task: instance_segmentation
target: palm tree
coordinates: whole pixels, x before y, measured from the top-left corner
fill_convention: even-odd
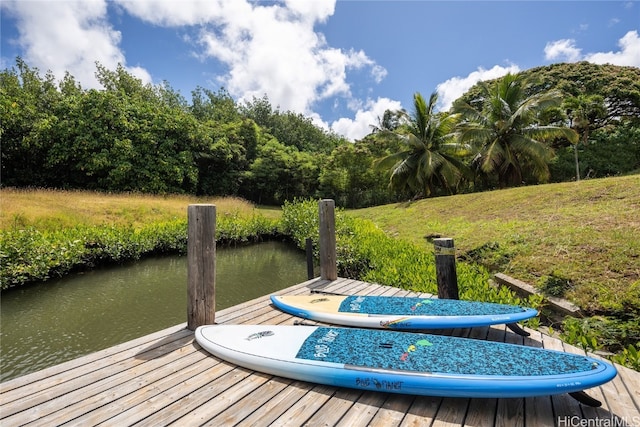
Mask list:
[[[431,94],[428,105],[420,93],[414,93],[414,112],[409,116],[405,111],[401,112],[404,124],[393,130],[380,130],[383,134],[397,138],[400,142],[401,150],[383,158],[377,162],[378,167],[391,169],[390,182],[391,187],[401,191],[413,191],[416,197],[423,196],[429,196],[442,189],[450,194],[454,192],[461,178],[467,170],[464,164],[457,155],[465,149],[456,141],[454,133],[457,117],[446,113],[435,113],[434,109],[437,101],[437,92]]]
[[[603,97],[600,95],[589,95],[581,94],[576,97],[572,97],[565,100],[564,104],[570,123],[570,128],[574,129],[579,134],[583,144],[587,144],[592,127],[596,121],[605,117],[607,111],[605,106]],[[573,143],[576,172],[576,181],[580,181],[580,172],[578,156],[578,139]]]
[[[482,111],[478,111],[465,102],[454,103],[453,111],[462,115],[463,119],[458,126],[460,142],[469,143],[477,147],[478,153],[473,163],[479,171],[485,174],[496,174],[499,187],[521,185],[525,171],[540,181],[546,181],[549,177],[548,163],[552,153],[545,141],[557,138],[565,138],[572,142],[577,141],[578,135],[570,128],[546,125],[540,125],[539,120],[540,115],[551,107],[560,107],[562,100],[560,91],[552,91],[528,95],[531,84],[520,75],[507,74],[494,85],[490,86],[484,82],[480,83],[482,98]]]

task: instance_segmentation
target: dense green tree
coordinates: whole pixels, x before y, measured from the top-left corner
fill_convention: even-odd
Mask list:
[[[529,90],[531,83],[521,75],[508,74],[493,85],[480,83],[482,104],[475,107],[461,100],[454,104],[454,111],[461,114],[463,119],[458,126],[460,141],[477,146],[478,153],[473,162],[473,166],[478,172],[488,175],[496,174],[498,187],[516,186],[533,179],[541,183],[549,179],[548,164],[552,157],[551,148],[544,142],[554,138],[565,138],[574,144],[577,140],[578,136],[574,130],[562,126],[542,125],[538,119],[547,109],[560,106],[563,97],[559,91],[553,91],[533,93]]]
[[[457,116],[433,111],[433,97],[427,105],[423,98],[411,116],[404,111],[386,111],[367,137],[352,143],[315,125],[309,117],[272,108],[267,96],[239,106],[223,87],[218,92],[199,87],[192,92],[192,103],[188,102],[166,82],[156,85],[144,84],[120,65],[113,71],[98,64],[96,75],[104,88],[84,90],[68,72],[58,83],[50,72],[43,75],[17,57],[15,66],[0,72],[0,121],[2,186],[31,186],[162,193],[194,193],[202,195],[238,195],[264,203],[279,203],[293,197],[334,197],[342,206],[357,207],[389,202],[417,195],[446,194],[457,191],[464,168],[461,161],[471,162],[471,157],[459,157],[465,147],[452,139],[451,127]],[[459,134],[477,145],[479,152],[475,165],[491,166],[499,158],[497,148],[482,143],[479,118],[487,118],[485,132],[491,131],[507,140],[506,160],[486,175],[502,185],[538,181],[535,156],[530,157],[532,147],[544,150],[549,124],[568,124],[566,106],[571,106],[573,127],[589,144],[571,145],[561,131],[551,142],[558,153],[552,165],[554,180],[572,179],[567,169],[569,149],[576,148],[587,176],[603,176],[639,170],[638,139],[640,124],[640,76],[638,68],[580,63],[540,67],[520,74],[539,77],[520,87],[524,99],[555,88],[578,105],[547,103],[551,108],[532,109],[524,104],[518,109],[508,102],[492,105],[487,94],[499,91],[502,79],[479,84],[459,100],[477,111],[467,116]],[[589,125],[585,127],[579,104],[595,99],[602,100],[607,114],[584,113]],[[539,132],[533,145],[515,137],[523,129]],[[386,170],[372,168],[373,159],[386,158]],[[520,168],[521,180],[512,178]]]
[[[206,128],[212,142],[202,150],[196,153],[199,174],[198,195],[237,195],[243,186],[244,175],[257,155],[257,147],[266,142],[268,138],[252,120],[239,118],[234,122],[222,122],[208,121]]]
[[[241,116],[238,110],[236,103],[227,91],[223,88],[215,92],[198,86],[192,93],[192,104],[190,108],[193,115],[200,121],[213,121],[221,123],[225,123],[240,120]]]
[[[329,154],[335,147],[346,142],[342,137],[326,131],[315,125],[311,119],[300,114],[289,111],[283,112],[278,108],[273,109],[267,97],[258,99],[254,97],[252,101],[246,103],[240,107],[240,111],[247,117],[253,120],[284,145],[296,147],[299,151],[324,153]]]
[[[252,200],[262,204],[280,204],[287,200],[291,200],[297,197],[308,197],[316,194],[318,183],[318,177],[319,171],[318,156],[310,153],[298,151],[296,147],[286,146],[273,138],[258,147],[258,155],[244,176],[242,193]]]
[[[38,69],[29,67],[21,58],[17,58],[15,68],[3,70],[0,74],[0,135],[2,139],[1,162],[2,185],[17,186],[46,186],[53,175],[41,166],[46,162],[54,142],[50,131],[57,121],[55,111],[62,100],[62,94],[58,91],[53,74],[47,73],[42,79]]]
[[[57,123],[55,134],[60,142],[52,150],[48,162],[49,167],[62,171],[61,176],[65,181],[60,186],[116,191],[137,191],[155,193],[171,193],[194,192],[197,184],[197,169],[192,155],[196,147],[206,142],[207,135],[194,118],[181,108],[171,107],[161,102],[153,102],[149,99],[123,96],[119,91],[114,89],[103,91],[92,89],[67,104],[67,111]]]
[[[532,68],[519,73],[525,79],[529,80],[530,84],[526,90],[526,95],[556,90],[561,92],[566,97],[576,97],[580,95],[599,95],[603,97],[607,111],[606,116],[598,120],[604,123],[594,123],[595,127],[599,128],[606,124],[630,120],[640,125],[640,68],[607,64],[595,64],[587,62],[559,63],[541,67]],[[496,79],[478,84],[471,88],[459,100],[478,109],[482,108],[484,92],[482,85],[495,86],[500,79]]]
[[[602,118],[606,117],[606,109],[603,97],[599,95],[589,95],[581,94],[576,97],[571,97],[564,100],[564,106],[570,123],[570,127],[576,131],[580,137],[573,146],[576,172],[576,181],[580,181],[580,173],[578,149],[578,142],[581,141],[583,145],[587,145],[590,133],[597,128],[598,124]]]
[[[625,122],[612,128],[607,127],[595,130],[590,134],[589,145],[577,144],[579,154],[582,177],[597,178],[633,173],[640,173],[640,127],[633,126],[631,122]],[[557,147],[555,157],[550,165],[550,169],[553,182],[561,182],[575,179],[575,158],[574,149],[575,145]]]
[[[403,192],[410,189],[417,197],[434,195],[442,193],[453,194],[457,189],[459,182],[466,173],[466,168],[460,156],[464,154],[466,147],[458,143],[453,134],[457,120],[456,116],[446,113],[434,113],[438,93],[431,94],[428,105],[420,93],[414,94],[414,110],[411,116],[405,115],[405,124],[399,127],[394,131],[382,130],[381,134],[393,136],[401,142],[402,149],[379,160],[378,167],[391,169],[390,184],[394,189]]]
[[[366,138],[351,144],[342,145],[333,150],[322,170],[319,178],[320,184],[320,192],[322,196],[334,199],[338,205],[350,208],[358,208],[391,202],[396,200],[388,189],[389,178],[388,173],[380,172],[374,168],[375,160],[381,156],[373,154],[374,146],[370,143],[374,138]]]

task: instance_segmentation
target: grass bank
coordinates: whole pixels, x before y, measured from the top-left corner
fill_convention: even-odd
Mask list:
[[[429,252],[433,249],[428,240],[434,236],[450,237],[454,239],[459,259],[479,262],[491,270],[505,273],[532,284],[549,293],[568,298],[592,314],[640,308],[640,174],[626,177],[588,180],[572,183],[552,184],[421,200],[413,203],[389,205],[352,211],[351,215],[371,220],[392,236],[424,246]]]
[[[164,222],[187,218],[187,205],[198,203],[210,203],[216,205],[218,215],[236,215],[247,217],[257,214],[270,218],[278,218],[280,214],[279,209],[257,207],[243,199],[227,197],[219,198],[202,198],[174,195],[165,197],[134,193],[114,194],[85,191],[69,191],[36,189],[30,190],[3,188],[0,192],[0,230],[7,230],[15,227],[22,228],[33,227],[43,231],[80,226],[98,226],[107,225],[139,228],[153,222]]]
[[[569,182],[429,199],[351,211],[349,215],[370,220],[396,239],[411,242],[432,253],[434,247],[428,240],[437,236],[454,238],[459,260],[478,263],[493,272],[502,272],[534,285],[546,294],[566,298],[578,305],[587,315],[587,319],[567,320],[563,326],[565,339],[592,349],[604,348],[631,352],[629,358],[635,358],[638,370],[640,359],[629,344],[640,349],[640,175]]]
[[[200,199],[178,196],[162,197],[134,194],[106,194],[78,191],[22,190],[2,189],[0,195],[2,206],[0,217],[0,289],[41,281],[100,265],[126,262],[157,254],[186,252],[187,238],[187,206],[193,203],[211,203],[217,206],[216,236],[219,244],[234,244],[258,240],[278,233],[279,210],[257,208],[243,200],[232,198]]]

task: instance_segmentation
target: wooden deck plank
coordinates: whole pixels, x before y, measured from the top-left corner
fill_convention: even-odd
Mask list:
[[[625,385],[630,398],[638,411],[639,416],[640,414],[640,375],[638,375],[638,372],[626,367],[618,366],[618,372],[621,379]]]
[[[313,416],[327,401],[333,397],[337,389],[333,387],[321,385],[315,385],[273,422],[272,426],[279,426],[306,425],[307,420]]]
[[[272,398],[268,403],[258,408],[248,417],[242,423],[243,426],[258,426],[273,425],[278,418],[282,416],[284,412],[296,402],[312,388],[314,384],[298,381],[292,381],[290,385],[277,395]]]
[[[121,387],[100,395],[84,403],[80,409],[84,411],[82,415],[72,420],[74,425],[94,425],[104,422],[128,424],[123,420],[132,421],[131,414],[135,413],[134,419],[139,419],[147,413],[154,413],[157,396],[177,386],[184,388],[190,381],[196,381],[201,376],[210,372],[219,363],[203,354],[191,353],[192,357],[186,357],[167,365],[169,372],[163,369],[158,369],[148,376],[133,378],[126,387]],[[67,412],[73,408],[66,408],[60,416],[69,419],[72,414]],[[53,417],[50,425],[60,425],[62,420]]]
[[[121,393],[125,393],[136,387],[144,387],[148,385],[145,375],[166,366],[160,358],[153,361],[140,365],[114,375],[102,377],[89,385],[75,390],[29,410],[30,416],[37,416],[38,421],[43,420],[43,425],[57,425],[53,423],[47,423],[48,419],[72,419],[89,411],[102,408],[102,402],[107,403],[110,398],[117,397]],[[185,356],[189,350],[183,348],[176,351]],[[177,355],[168,354],[169,358]],[[109,390],[108,394],[103,392]]]
[[[435,427],[444,427],[459,426],[463,425],[470,399],[458,398],[443,398],[435,418],[430,426]]]
[[[93,363],[106,357],[112,357],[112,356],[131,349],[138,351],[140,347],[146,344],[161,340],[172,333],[185,330],[186,323],[173,326],[157,332],[98,351],[69,361],[4,382],[0,384],[0,394],[3,404],[8,402],[6,393],[8,393],[15,389],[33,384],[42,379],[48,379],[56,375]],[[24,389],[19,393],[24,393]],[[52,385],[56,383],[53,380]]]
[[[368,425],[372,427],[391,427],[400,425],[405,416],[406,413],[411,406],[416,397],[414,396],[403,394],[388,394],[386,400],[371,420]]]
[[[267,406],[273,407],[272,399],[281,393],[294,381],[278,377],[272,377],[254,392],[235,403],[207,422],[202,425],[216,427],[221,426],[238,425],[242,423],[242,425],[255,424],[259,422],[263,425],[270,424],[265,419],[261,417],[252,421],[248,420],[258,409]]]
[[[52,367],[16,378],[0,384],[0,397],[2,401],[1,407],[22,397],[42,390],[43,386],[48,387],[53,387],[75,378],[79,375],[83,375],[137,355],[144,346],[152,349],[154,345],[160,346],[166,338],[174,333],[181,334],[177,339],[191,334],[185,328],[186,324],[174,327],[128,342],[81,357]]]
[[[210,399],[206,405],[202,405],[186,414],[180,419],[178,424],[183,425],[209,425],[210,421],[225,411],[233,407],[234,412],[237,408],[236,405],[243,400],[251,393],[259,389],[267,382],[272,379],[271,375],[253,372],[242,369],[243,374],[248,373],[250,375],[243,375],[242,379],[236,382],[223,393],[218,394],[214,399]],[[216,424],[219,426],[224,424]]]
[[[423,396],[418,396],[414,401],[410,408],[408,410],[401,424],[401,427],[415,427],[430,426],[443,402],[443,399],[439,397]]]
[[[305,422],[305,426],[309,427],[335,425],[354,404],[362,394],[362,392],[357,390],[343,389],[336,389],[335,393],[329,401],[322,407],[322,411],[318,411]]]
[[[259,373],[229,364],[208,354],[193,339],[193,333],[182,324],[0,384],[0,423],[1,427],[67,425],[116,425],[161,426],[165,425],[318,426],[510,426],[558,426],[573,419],[594,424],[602,419],[620,424],[639,421],[640,373],[619,366],[617,379],[587,392],[604,403],[602,408],[586,407],[567,395],[558,395],[519,399],[467,399],[414,396],[339,388],[291,380]],[[538,331],[528,330],[532,337],[524,338],[502,326],[430,332],[457,336],[540,347],[584,354],[582,350]],[[404,296],[432,296],[350,279],[339,279],[332,282],[313,279],[278,292],[284,294],[307,294],[315,290],[345,294]],[[267,295],[216,313],[216,323],[293,324],[297,319],[274,308]]]
[[[130,357],[116,364],[106,365],[98,369],[81,375],[77,375],[70,380],[60,383],[55,387],[49,387],[26,395],[16,401],[8,408],[2,407],[3,422],[11,422],[15,419],[24,417],[23,412],[28,410],[28,416],[32,419],[40,418],[67,406],[69,401],[83,400],[97,393],[106,388],[110,388],[124,382],[131,377],[139,375],[147,370],[163,364],[162,356],[175,352],[180,355],[185,355],[188,350],[183,347],[186,342],[190,342],[193,338],[187,335],[176,341],[172,341],[159,347],[155,347],[147,352],[149,359],[134,357]]]
[[[524,418],[527,422],[528,425],[531,425],[543,427],[551,427],[556,425],[556,419],[554,418],[552,400],[550,396],[538,396],[534,397],[525,398],[525,409]],[[538,331],[526,328],[526,331],[530,333],[529,337],[524,338],[524,344],[530,346],[540,348],[542,347],[542,334]]]
[[[88,395],[81,400],[70,399],[73,403],[46,416],[40,417],[34,425],[50,426],[63,424],[67,420],[72,420],[77,425],[92,425],[105,420],[103,408],[107,405],[109,414],[106,418],[124,411],[145,401],[156,393],[159,388],[164,386],[164,382],[173,382],[175,373],[194,376],[209,368],[212,364],[210,360],[201,354],[190,352],[183,357],[171,360],[171,362],[157,366],[145,374],[139,375],[128,375],[128,381],[111,386],[99,385],[99,392],[92,395],[93,390],[86,388],[80,391]],[[110,392],[103,392],[104,388]]]
[[[369,425],[370,421],[375,415],[386,399],[386,394],[368,391],[364,391],[356,401],[342,417],[335,424],[335,426],[343,427],[360,426],[365,426]]]
[[[468,426],[494,426],[496,418],[496,409],[498,405],[498,399],[486,398],[469,399],[470,400],[465,419],[464,424]]]
[[[167,425],[177,420],[199,406],[205,404],[212,398],[223,392],[249,372],[236,372],[234,366],[221,362],[217,359],[211,358],[216,361],[215,365],[203,374],[181,382],[177,385],[151,398],[139,407],[134,407],[110,420],[118,425],[128,425],[151,426]]]

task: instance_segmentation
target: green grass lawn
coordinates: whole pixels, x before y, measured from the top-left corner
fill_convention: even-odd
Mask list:
[[[633,311],[640,316],[640,174],[631,176],[588,180],[572,183],[550,184],[436,198],[350,211],[350,215],[370,219],[390,235],[422,245],[428,250],[432,250],[431,238],[437,236],[454,238],[458,258],[480,262],[495,272],[502,272],[569,299],[591,314]]]

